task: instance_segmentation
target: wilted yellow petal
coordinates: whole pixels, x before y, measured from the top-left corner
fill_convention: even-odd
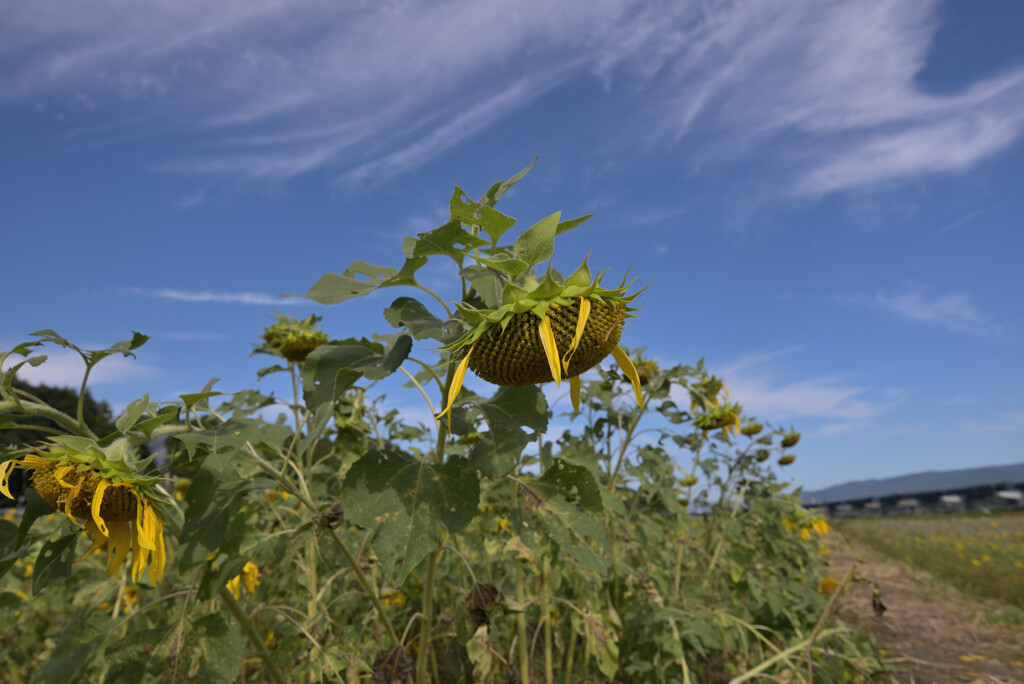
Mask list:
[[[449,390],[445,409],[434,418],[439,419],[450,411],[459,392],[460,392],[473,348],[471,346],[469,350],[465,355],[459,364],[453,377]]]
[[[75,485],[65,481],[64,477],[76,469],[74,465],[65,465],[56,469],[54,476],[57,481],[66,488],[73,488]]]
[[[557,345],[549,320],[545,317],[541,317],[538,326],[538,331],[541,343],[544,350],[551,374],[556,383],[560,385],[561,379],[561,369]]]
[[[227,581],[226,588],[229,590],[236,600],[240,599],[241,593],[241,574]]]
[[[17,461],[13,459],[0,464],[0,491],[6,498],[11,499],[15,498],[11,494],[9,488],[9,483],[10,475]]]
[[[76,562],[83,560],[92,553],[98,551],[107,545],[108,541],[107,535],[101,534],[94,522],[90,520],[87,523],[86,533],[91,541],[91,545],[80,558]]]
[[[639,376],[632,362],[624,351],[618,345],[612,349],[612,353],[615,359],[623,371],[630,380],[633,386],[638,404],[642,409],[643,401]]]
[[[106,571],[108,576],[112,576],[123,564],[132,546],[132,539],[130,525],[127,521],[111,521],[109,525],[109,539],[107,543],[108,555]]]
[[[154,529],[153,520],[155,516],[151,506],[141,497],[136,495],[137,501],[136,524],[136,536],[141,547],[152,552],[156,548],[153,536]]]
[[[29,453],[22,460],[23,465],[35,468],[36,467],[51,465],[51,462],[35,454]]]
[[[579,409],[581,390],[581,381],[578,375],[570,378],[570,396],[574,411],[574,413],[579,413]]]
[[[106,524],[101,515],[101,507],[104,493],[110,484],[108,480],[102,479],[98,483],[94,493],[91,508],[91,513],[92,519],[98,529],[105,537],[109,537],[109,532]]]
[[[590,312],[591,304],[589,299],[581,297],[579,314],[573,339],[569,348],[562,359],[563,369],[568,373],[569,363],[581,340]]]
[[[156,526],[155,535],[156,548],[154,552],[152,561],[150,565],[149,575],[151,583],[155,586],[161,582],[166,562],[166,554],[163,536],[163,524],[158,516],[154,518]]]

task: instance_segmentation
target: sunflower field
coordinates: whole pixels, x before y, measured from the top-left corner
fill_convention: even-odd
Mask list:
[[[837,600],[852,577],[832,578],[825,567],[828,524],[800,506],[797,493],[775,473],[791,461],[800,434],[749,417],[703,364],[663,367],[629,344],[628,323],[642,290],[626,277],[614,285],[584,259],[568,277],[549,266],[557,236],[586,222],[553,214],[507,241],[515,221],[494,206],[530,167],[474,199],[458,187],[450,199],[450,222],[405,240],[395,268],[356,262],[315,282],[304,297],[331,306],[387,288],[401,288],[383,314],[385,331],[352,330],[353,338],[331,339],[314,315],[302,320],[282,315],[259,335],[255,350],[273,360],[259,375],[282,374],[294,390],[283,399],[253,390],[225,394],[209,386],[166,402],[143,396],[128,406],[110,434],[95,434],[79,413],[64,413],[12,382],[19,366],[44,363],[47,346],[75,350],[86,361],[82,398],[92,369],[110,355],[132,356],[148,339],[140,334],[101,350],[86,350],[48,329],[0,355],[0,429],[33,426],[40,440],[0,454],[0,677],[3,682],[274,682],[626,682],[861,681],[882,668],[869,641],[836,618]],[[395,374],[434,417],[413,424],[372,392],[376,382]],[[436,292],[417,280],[418,269],[435,260],[453,261],[458,270],[447,291]],[[538,384],[567,384],[569,430],[552,435],[553,409]],[[482,396],[462,386],[470,370],[496,387]],[[285,403],[288,411],[277,421],[263,420],[262,410]]]

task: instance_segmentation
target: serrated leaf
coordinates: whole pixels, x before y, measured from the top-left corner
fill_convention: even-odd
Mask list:
[[[408,297],[399,297],[393,301],[390,307],[384,310],[383,314],[388,323],[397,328],[405,327],[416,340],[433,339],[445,342],[444,323],[430,312],[424,304],[414,298]]]
[[[190,484],[185,500],[185,519],[179,537],[178,567],[180,572],[185,573],[206,560],[210,553],[218,549],[227,531],[232,516],[247,488],[247,483],[231,471],[216,472],[204,464]]]
[[[302,368],[303,399],[307,407],[314,410],[320,405],[333,402],[359,379],[367,368],[379,363],[381,355],[368,344],[358,343],[320,345],[307,356]]]
[[[514,278],[528,269],[529,265],[522,260],[507,254],[500,253],[489,257],[480,257],[480,262],[503,273],[505,273]]]
[[[82,643],[72,644],[70,635],[59,641],[47,660],[34,672],[29,680],[30,684],[70,684],[77,681],[84,672],[98,645],[98,640],[89,640]]]
[[[489,206],[469,200],[467,193],[457,186],[450,201],[450,215],[453,220],[458,220],[465,224],[476,225],[485,231],[491,239],[491,244],[495,246],[504,233],[516,224],[516,220],[501,213]]]
[[[305,295],[283,295],[287,297],[304,297],[326,305],[332,305],[367,294],[375,290],[391,278],[398,276],[399,272],[396,268],[374,266],[361,261],[356,261],[349,265],[342,274],[330,273],[324,275],[311,287]]]
[[[554,251],[554,239],[561,214],[561,212],[557,212],[540,221],[522,233],[516,241],[514,247],[515,255],[529,265],[534,266],[550,259]]]
[[[522,485],[522,507],[526,515],[533,523],[532,528],[540,530],[562,550],[570,555],[584,567],[596,573],[603,573],[609,566],[607,551],[608,543],[600,489],[593,475],[585,467],[570,465],[559,459],[555,459],[553,465],[538,480]]]
[[[437,467],[401,453],[373,449],[359,459],[347,473],[342,488],[346,519],[377,532],[372,543],[385,572],[395,584],[400,584],[425,557],[442,544],[445,532],[455,533],[467,526],[475,514],[479,497],[479,480],[466,459],[456,456]]]
[[[206,658],[196,676],[195,681],[213,684],[230,684],[235,681],[241,671],[245,650],[244,637],[238,622],[221,613],[212,613],[196,621],[192,627],[193,634],[197,636]]]
[[[514,469],[523,450],[535,437],[525,432],[521,427],[526,426],[538,433],[546,432],[548,420],[547,403],[543,393],[537,386],[531,385],[523,387],[504,387],[498,390],[490,400],[476,402],[488,427],[469,455],[473,467],[490,477],[502,477]]]
[[[431,231],[418,235],[414,252],[414,256],[446,255],[453,259],[461,269],[463,260],[467,251],[473,248],[488,245],[487,241],[473,235],[464,229],[460,221],[453,220]]]
[[[64,580],[70,576],[76,542],[78,537],[78,533],[71,533],[53,541],[48,540],[41,549],[35,561],[32,579],[32,596],[38,596],[44,589],[53,584]]]
[[[153,673],[166,670],[167,663],[160,647],[171,631],[168,627],[131,632],[123,638],[107,646],[104,655],[107,665],[107,673],[103,684],[135,684],[142,681],[147,672]]]

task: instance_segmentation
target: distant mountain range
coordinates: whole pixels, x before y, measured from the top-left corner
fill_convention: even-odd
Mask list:
[[[962,489],[967,487],[1024,483],[1024,463],[1019,464],[941,471],[929,471],[890,478],[854,481],[814,491],[802,492],[802,499],[805,504],[821,504],[906,494],[911,495]]]

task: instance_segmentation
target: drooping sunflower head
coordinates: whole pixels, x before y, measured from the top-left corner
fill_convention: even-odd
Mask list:
[[[8,486],[10,474],[15,467],[32,471],[31,483],[42,499],[84,530],[92,543],[82,558],[105,547],[108,552],[106,569],[108,575],[114,575],[132,551],[132,579],[137,582],[148,563],[150,581],[155,585],[161,581],[166,560],[163,536],[163,519],[157,504],[164,498],[156,486],[159,478],[141,475],[126,459],[126,447],[123,440],[102,448],[90,440],[77,437],[63,436],[50,440],[48,448],[26,456],[20,460],[11,460],[0,465],[0,492],[12,499]]]
[[[313,350],[329,341],[328,335],[316,329],[316,324],[320,321],[320,317],[312,315],[302,320],[283,314],[278,313],[277,322],[273,325],[265,328],[262,336],[263,344],[256,347],[253,353],[265,353],[279,356],[291,362],[302,362]]]
[[[642,290],[628,293],[631,282],[624,278],[617,288],[602,288],[603,272],[592,279],[585,259],[580,268],[564,280],[551,268],[540,282],[529,275],[515,279],[506,279],[499,307],[481,310],[465,302],[456,305],[470,327],[465,334],[445,348],[462,355],[442,416],[450,409],[459,390],[467,368],[483,379],[497,385],[514,387],[569,379],[573,407],[578,410],[580,390],[579,376],[612,354],[633,385],[638,403],[643,405],[639,375],[626,354],[618,345],[625,321],[638,309],[631,304]]]

